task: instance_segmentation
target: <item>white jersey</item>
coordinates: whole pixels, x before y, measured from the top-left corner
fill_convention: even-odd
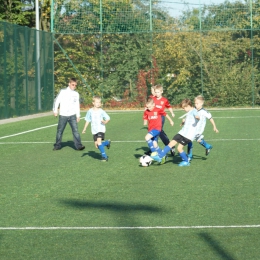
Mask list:
[[[91,123],[91,131],[93,135],[94,135],[100,132],[105,133],[106,129],[105,125],[100,121],[103,120],[110,120],[110,118],[106,112],[102,109],[101,108],[97,109],[95,109],[91,108],[87,113],[85,119],[86,121]]]
[[[200,134],[201,135],[204,131],[206,124],[206,120],[209,119],[209,121],[212,117],[211,113],[204,109],[204,108],[200,108],[202,109],[198,110],[198,114],[200,118],[200,119],[197,125],[197,134]]]
[[[196,109],[194,108],[193,110],[189,111],[186,115],[185,123],[184,124],[182,128],[178,133],[184,137],[190,140],[193,140],[195,137],[197,133],[197,124],[199,120],[194,117],[199,115]]]
[[[69,87],[66,88],[61,90],[58,95],[54,101],[53,110],[54,113],[58,113],[58,107],[60,106],[60,112],[59,114],[62,116],[70,116],[75,115],[78,117],[80,117],[80,109],[79,96],[78,92],[75,91],[70,89]]]

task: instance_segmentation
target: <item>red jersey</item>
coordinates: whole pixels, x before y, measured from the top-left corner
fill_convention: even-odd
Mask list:
[[[162,110],[155,107],[154,108],[152,111],[148,110],[148,109],[144,111],[143,118],[144,120],[148,120],[148,132],[155,129],[156,130],[161,131],[162,127],[162,116],[166,116],[166,113]]]
[[[160,109],[165,110],[166,107],[167,109],[171,108],[171,106],[167,98],[163,97],[162,97],[159,99],[158,100],[156,96],[152,96],[152,95],[149,97],[153,98],[155,105],[156,108]]]

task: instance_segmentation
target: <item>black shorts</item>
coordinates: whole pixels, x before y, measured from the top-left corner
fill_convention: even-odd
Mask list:
[[[182,144],[184,147],[186,145],[190,142],[192,141],[188,139],[179,134],[177,134],[173,137],[173,141],[174,140],[178,143]]]
[[[105,133],[101,132],[100,132],[94,135],[93,136],[94,141],[97,141],[97,138],[101,138],[103,141],[105,137]]]

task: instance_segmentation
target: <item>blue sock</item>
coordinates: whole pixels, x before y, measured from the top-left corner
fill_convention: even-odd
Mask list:
[[[105,148],[104,148],[103,144],[102,144],[98,146],[99,151],[100,150],[102,157],[107,158],[107,156],[105,152]]]
[[[188,162],[188,158],[186,153],[184,152],[183,152],[179,154],[181,156],[182,160]]]
[[[207,149],[208,149],[212,146],[211,145],[207,143],[203,138],[200,143],[201,145]]]
[[[189,144],[188,142],[187,151],[188,155],[192,156],[192,152],[193,144],[191,141]]]
[[[155,152],[156,150],[154,146],[153,145],[153,141],[151,139],[147,141],[148,147],[150,148],[151,152]]]
[[[109,144],[108,140],[106,140],[102,142],[103,147],[104,146],[107,146]]]
[[[168,146],[169,145],[165,146],[163,150],[160,149],[157,151],[160,158],[162,158],[172,149]]]

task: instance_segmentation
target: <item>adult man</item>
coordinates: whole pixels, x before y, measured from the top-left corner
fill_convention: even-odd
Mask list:
[[[75,90],[77,85],[77,81],[74,77],[69,80],[69,85],[66,89],[62,89],[54,101],[53,111],[56,118],[58,114],[58,107],[60,106],[59,120],[57,129],[56,140],[53,150],[61,150],[61,144],[63,132],[68,122],[72,130],[73,137],[76,150],[82,150],[86,147],[82,145],[80,136],[78,130],[78,126],[77,124],[80,120],[80,111],[79,94]]]

